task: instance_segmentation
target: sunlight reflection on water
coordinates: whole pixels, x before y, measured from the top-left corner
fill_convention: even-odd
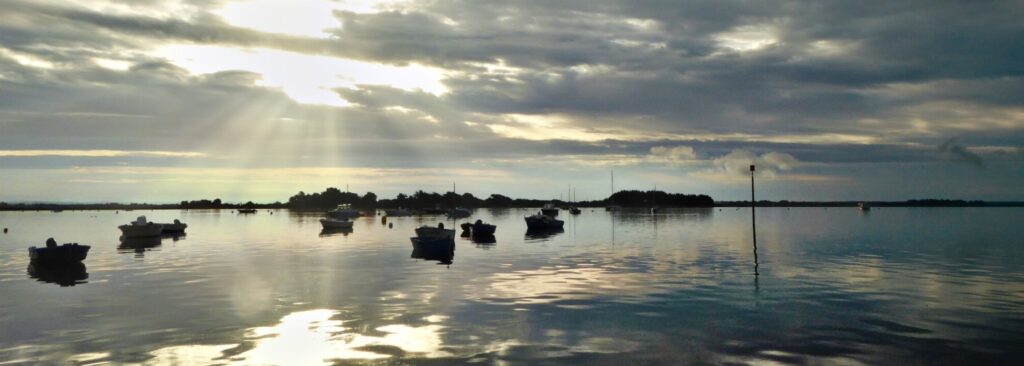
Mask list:
[[[151,352],[153,359],[147,362],[156,365],[197,364],[220,363],[234,365],[282,365],[289,364],[304,365],[331,364],[332,360],[355,359],[374,359],[391,357],[395,354],[415,353],[422,357],[434,357],[446,355],[441,350],[440,325],[434,324],[417,327],[399,324],[382,326],[375,329],[383,336],[371,336],[354,333],[344,327],[341,320],[333,319],[340,313],[327,309],[318,309],[292,313],[283,317],[278,325],[249,329],[243,343],[235,345],[187,345],[167,347]],[[245,349],[245,351],[231,356],[231,349]],[[439,321],[443,317],[435,316],[425,320]]]

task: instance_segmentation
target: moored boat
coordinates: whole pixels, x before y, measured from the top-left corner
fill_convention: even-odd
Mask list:
[[[564,224],[564,221],[555,219],[549,215],[539,214],[534,215],[525,217],[525,219],[528,229],[551,229],[562,228]]]
[[[496,226],[492,224],[485,223],[478,219],[474,223],[472,226],[472,232],[474,236],[486,236],[490,235],[493,236],[496,230]]]
[[[445,238],[453,240],[455,235],[455,230],[451,229],[445,229],[442,222],[437,227],[427,226],[422,226],[414,230],[418,238]]]
[[[550,203],[549,204],[545,204],[544,206],[541,210],[541,214],[547,216],[554,217],[558,216],[559,212],[558,208],[556,208],[554,204]]]
[[[117,226],[122,232],[122,236],[126,238],[134,238],[158,236],[163,232],[163,226],[152,222],[148,222],[145,216],[139,216],[136,221],[134,221],[129,224]]]
[[[334,219],[328,218],[326,219],[321,219],[320,222],[324,229],[351,229],[353,226],[353,221],[346,219]]]
[[[869,204],[865,202],[859,202],[858,204],[858,208],[862,211],[869,211],[871,208],[870,204]]]
[[[455,230],[449,229],[445,229],[442,222],[437,227],[425,226],[420,227],[415,230],[417,236],[410,238],[413,248],[413,252],[411,257],[432,260],[439,260],[441,263],[450,264],[453,257]]]
[[[88,252],[91,247],[87,245],[80,245],[76,243],[65,244],[58,246],[56,242],[53,238],[49,238],[46,242],[46,247],[37,247],[33,246],[28,249],[31,263],[48,264],[73,263],[80,262],[86,258]]]
[[[187,224],[181,222],[177,218],[171,223],[161,223],[162,229],[162,233],[179,233],[184,232],[187,227]]]
[[[361,216],[361,213],[347,204],[342,204],[336,208],[327,212],[327,216],[331,218],[340,219],[348,219],[355,218]]]
[[[247,209],[245,208],[241,208],[243,209],[238,209],[238,213],[241,214],[253,214],[257,212],[258,211],[254,208]]]
[[[569,212],[573,215],[577,215],[581,213],[581,210],[577,207],[571,207],[569,210]]]

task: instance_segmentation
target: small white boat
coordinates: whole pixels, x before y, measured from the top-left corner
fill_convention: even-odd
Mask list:
[[[179,233],[184,232],[187,227],[187,224],[180,222],[177,218],[171,223],[159,223],[162,227],[162,233]]]
[[[160,236],[163,231],[163,225],[151,222],[148,222],[145,216],[139,216],[136,221],[134,221],[129,224],[117,226],[122,232],[122,238],[138,238]]]
[[[361,213],[357,210],[352,208],[351,205],[343,204],[332,210],[327,212],[327,216],[332,218],[339,219],[348,219],[355,218],[361,216]]]
[[[401,208],[396,208],[398,209],[387,209],[385,210],[385,214],[390,217],[409,216],[413,213],[409,210]]]
[[[321,219],[320,222],[324,229],[351,229],[353,226],[353,221],[346,219],[334,219],[328,218],[326,219]]]
[[[858,208],[862,211],[869,211],[871,208],[869,204],[865,202],[859,202],[858,204]]]

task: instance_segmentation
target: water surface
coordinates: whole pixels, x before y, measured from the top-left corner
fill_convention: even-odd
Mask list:
[[[0,240],[0,364],[42,363],[251,364],[660,364],[738,363],[743,364],[1015,364],[1024,338],[1024,208],[883,208],[863,214],[852,208],[767,208],[758,210],[756,271],[749,208],[674,210],[653,215],[641,211],[613,213],[587,209],[575,218],[563,211],[564,233],[527,233],[523,218],[530,210],[477,210],[473,217],[499,225],[493,245],[458,238],[451,263],[413,258],[409,238],[420,224],[454,223],[441,217],[390,218],[391,229],[375,217],[359,218],[351,233],[321,233],[318,214],[278,211],[244,215],[223,211],[130,211],[0,212],[0,227],[11,228]],[[47,237],[93,245],[84,267],[30,274],[26,247],[43,243]],[[123,245],[116,227],[142,214],[157,222],[179,219],[189,224],[186,236]]]

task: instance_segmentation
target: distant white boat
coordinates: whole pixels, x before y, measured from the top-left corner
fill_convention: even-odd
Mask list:
[[[145,216],[139,216],[136,221],[134,221],[129,224],[117,226],[122,232],[123,238],[138,238],[160,236],[163,230],[163,225],[150,222],[148,222]]]
[[[321,219],[320,222],[324,229],[351,229],[353,226],[353,221],[346,219],[336,219],[328,218],[326,219]]]
[[[352,208],[351,205],[343,204],[332,210],[327,212],[327,215],[332,218],[339,219],[346,219],[355,218],[361,216],[361,213],[357,210]]]
[[[865,202],[862,202],[858,203],[858,208],[862,211],[869,211],[871,208],[869,204]]]

